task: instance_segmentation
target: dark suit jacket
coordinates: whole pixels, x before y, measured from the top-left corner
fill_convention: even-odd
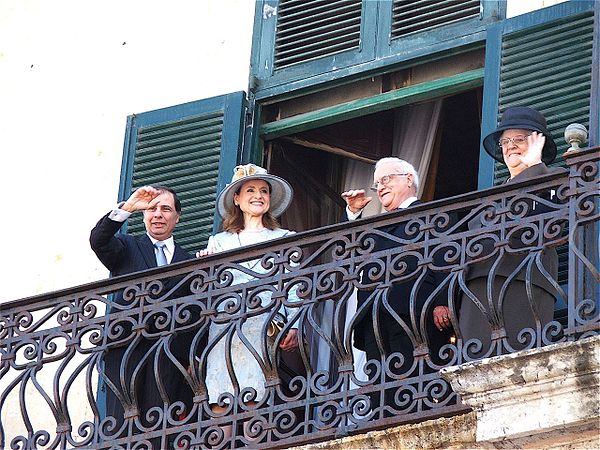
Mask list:
[[[521,254],[507,253],[502,258],[501,262],[496,269],[496,275],[506,278],[512,274],[523,260],[525,256]],[[513,179],[506,181],[512,183],[526,180],[533,177],[564,171],[566,170],[561,168],[548,168],[543,162],[526,169]],[[467,281],[479,278],[487,278],[497,257],[493,257],[469,266],[466,275]],[[556,281],[558,275],[558,256],[555,248],[547,248],[542,251],[542,265]],[[554,295],[556,290],[541,272],[535,268],[532,272],[532,284],[541,288]],[[549,212],[550,208],[541,203],[532,204],[531,200],[525,200],[529,205],[528,216]],[[509,245],[513,250],[525,246],[521,241],[521,233],[514,233],[510,240]],[[480,214],[469,222],[469,229],[479,229],[484,227]],[[483,254],[492,254],[494,249],[490,241],[485,240]],[[525,271],[521,270],[516,277],[517,280],[525,281]],[[541,196],[550,198],[550,193]]]
[[[147,234],[137,237],[124,234],[116,234],[123,224],[112,220],[106,214],[91,231],[90,240],[91,247],[101,261],[110,271],[112,276],[117,276],[157,267],[154,247]],[[193,259],[191,255],[176,243],[172,263]]]
[[[410,324],[410,296],[416,277],[407,281],[393,283],[388,292],[388,301],[393,310]],[[367,334],[373,334],[373,306],[372,304],[359,313],[354,330],[354,346],[364,351]],[[416,305],[416,314],[420,314],[423,306],[429,295],[434,291],[437,284],[437,276],[431,271],[427,271],[425,279],[419,290],[415,299]],[[380,229],[403,240],[410,238],[405,230],[406,222],[400,222]],[[394,247],[399,244],[396,242],[374,234],[375,246],[372,252],[376,252]],[[392,316],[385,309],[382,302],[379,307],[380,315],[380,323],[389,328],[400,327]],[[372,289],[364,289],[357,292],[357,306],[359,310],[368,300],[373,291]],[[368,264],[363,271],[363,283],[369,283]],[[405,273],[409,274],[417,269],[416,264],[412,264],[412,261],[406,261],[410,264]],[[441,296],[436,299],[435,306],[445,304]],[[416,200],[408,207],[422,204],[421,200]],[[433,323],[433,319],[427,321]]]
[[[101,261],[111,272],[112,277],[157,267],[154,247],[149,237],[145,234],[139,237],[116,233],[123,224],[112,220],[106,214],[96,225],[91,232],[90,243],[93,250]],[[140,372],[136,388],[137,397],[142,416],[153,406],[162,406],[162,399],[157,388],[153,368],[154,350],[149,361]],[[161,363],[161,378],[170,401],[183,400],[189,407],[191,403],[192,393],[180,372],[176,368],[173,363],[162,358]],[[105,354],[105,374],[120,390],[119,371],[128,343],[123,347],[112,348]],[[184,333],[175,337],[171,344],[171,350],[177,358],[185,367],[189,364],[186,358],[194,333]],[[130,381],[133,371],[144,355],[148,352],[155,341],[142,339],[131,354],[126,369],[126,384]],[[123,412],[122,404],[112,391],[106,386],[106,400],[107,416],[117,417],[117,423],[121,423]],[[194,257],[176,243],[172,263],[188,260]],[[122,295],[115,293],[115,302],[122,303]],[[175,295],[185,295],[186,292],[178,291]]]

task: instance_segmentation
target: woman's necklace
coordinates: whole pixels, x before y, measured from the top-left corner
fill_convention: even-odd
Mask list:
[[[240,246],[241,247],[248,245],[254,244],[259,242],[259,241],[243,243],[241,238],[241,234],[242,232],[249,233],[258,233],[262,232],[266,229],[264,227],[260,229],[244,230],[240,232],[236,233],[237,239]],[[260,261],[260,259],[258,259],[251,261],[247,261],[245,264],[247,268],[253,270]]]
[[[243,243],[241,237],[243,232],[244,236],[255,236],[259,233],[261,233],[267,228],[263,227],[262,228],[252,229],[245,229],[237,233],[237,238],[240,245],[240,246],[249,245],[259,242],[260,241],[254,241],[251,237],[249,241],[250,242]]]

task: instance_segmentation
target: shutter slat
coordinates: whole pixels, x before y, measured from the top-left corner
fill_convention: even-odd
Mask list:
[[[190,154],[179,156],[172,158],[166,158],[154,160],[146,163],[135,162],[134,166],[136,170],[142,170],[146,173],[150,174],[156,172],[158,173],[166,167],[170,170],[193,170],[197,171],[199,166],[205,170],[208,169],[214,169],[214,166],[219,166],[219,156],[214,154],[214,153],[203,157],[199,157]]]
[[[393,23],[401,28],[404,24],[417,22],[427,24],[432,21],[443,22],[445,18],[450,17],[462,16],[463,17],[473,15],[479,12],[479,7],[475,10],[465,9],[463,5],[452,2],[452,4],[446,7],[442,7],[437,5],[432,5],[431,11],[421,10],[420,9],[419,14],[416,18],[414,14],[400,13],[393,14]]]
[[[415,1],[405,0],[394,0],[392,6],[392,19],[391,36],[393,40],[412,33],[423,32],[442,26],[448,25],[469,19],[479,18],[481,9],[480,0],[446,0],[442,1],[420,0]]]
[[[558,35],[565,35],[573,37],[582,36],[577,33],[573,34],[573,30],[579,30],[593,25],[593,16],[582,16],[576,19],[563,21],[557,21],[556,25],[550,28],[539,30],[533,37],[526,34],[513,36],[509,41],[503,42],[503,56],[510,56],[514,51],[519,52],[535,46],[549,38],[551,39]]]
[[[206,141],[202,139],[181,141],[179,146],[177,142],[166,145],[144,148],[136,148],[139,153],[140,161],[144,161],[149,158],[153,160],[152,156],[158,153],[163,153],[171,155],[197,153],[198,155],[209,154],[216,148],[221,147],[221,142],[220,137],[217,139]]]
[[[553,79],[572,77],[581,72],[579,67],[581,63],[585,66],[591,63],[591,53],[582,61],[580,59],[581,54],[571,54],[565,55],[561,58],[561,63],[566,65],[567,69],[563,66],[557,65],[555,60],[549,59],[536,64],[536,71],[532,72],[529,64],[523,64],[518,67],[515,63],[512,68],[505,70],[506,79],[501,82],[501,89],[509,89],[518,83],[533,80],[537,80],[541,77],[550,77]]]
[[[172,142],[184,143],[189,139],[191,143],[195,139],[199,139],[203,141],[218,139],[220,136],[220,131],[222,128],[222,124],[219,126],[214,126],[206,130],[199,130],[196,132],[174,133],[168,136],[163,136],[150,139],[138,143],[137,148],[140,149],[159,145],[168,144]]]
[[[281,0],[278,7],[274,59],[274,69],[277,70],[301,63],[333,55],[360,47],[362,9],[362,0],[310,1]]]
[[[289,58],[281,58],[282,62],[288,65],[317,59],[325,56],[329,56],[338,53],[342,50],[347,50],[353,48],[345,42],[335,45],[329,47],[329,53],[324,53],[320,50],[311,51],[302,53],[296,54]]]
[[[589,79],[589,74],[582,73],[566,79],[555,79],[549,83],[542,78],[522,83],[521,89],[505,96],[503,100],[506,104],[515,104],[523,99],[535,97],[540,99],[559,95],[566,99],[570,95],[580,96],[581,92],[581,87],[585,85]]]
[[[303,42],[303,50],[302,54],[309,54],[315,51],[321,51],[324,43],[328,45],[329,49],[337,45],[347,45],[346,38],[349,34],[342,36],[338,35],[337,31],[330,33],[325,33],[318,37],[318,41],[316,42],[312,39]],[[294,55],[299,53],[293,42],[290,46],[283,46],[290,48],[287,50],[278,50],[278,55],[281,60],[285,60],[285,56],[290,54]],[[356,31],[356,35],[358,36],[359,31]]]
[[[316,25],[305,31],[298,32],[291,36],[282,35],[277,37],[276,45],[278,49],[298,45],[298,42],[315,41],[321,39],[326,36],[336,35],[346,35],[348,29],[350,33],[355,31],[360,24],[360,18],[354,17],[350,17],[345,20],[341,20],[334,24],[328,23],[318,26]]]
[[[332,1],[323,0],[312,2],[304,2],[301,7],[293,9],[284,7],[288,1],[282,0],[278,13],[278,25],[285,26],[303,21],[308,22],[312,22],[315,17],[334,17],[338,13],[342,13],[351,9],[357,9],[361,3],[354,0],[340,0]]]

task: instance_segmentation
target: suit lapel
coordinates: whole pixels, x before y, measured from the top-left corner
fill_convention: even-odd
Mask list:
[[[152,242],[148,236],[145,234],[139,239],[139,244],[140,252],[148,268],[153,268],[157,267],[155,251]]]
[[[174,254],[171,263],[174,263],[188,260],[190,257],[188,253],[176,243],[175,244]]]

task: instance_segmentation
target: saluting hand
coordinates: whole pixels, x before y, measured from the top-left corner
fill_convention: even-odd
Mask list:
[[[120,208],[126,211],[131,212],[142,210],[145,210],[155,205],[157,202],[156,198],[162,193],[151,186],[143,186],[134,191],[125,203]]]
[[[361,189],[357,190],[351,190],[343,192],[341,195],[345,200],[347,204],[350,211],[356,213],[363,209],[372,199],[372,197],[367,197],[365,191]]]

